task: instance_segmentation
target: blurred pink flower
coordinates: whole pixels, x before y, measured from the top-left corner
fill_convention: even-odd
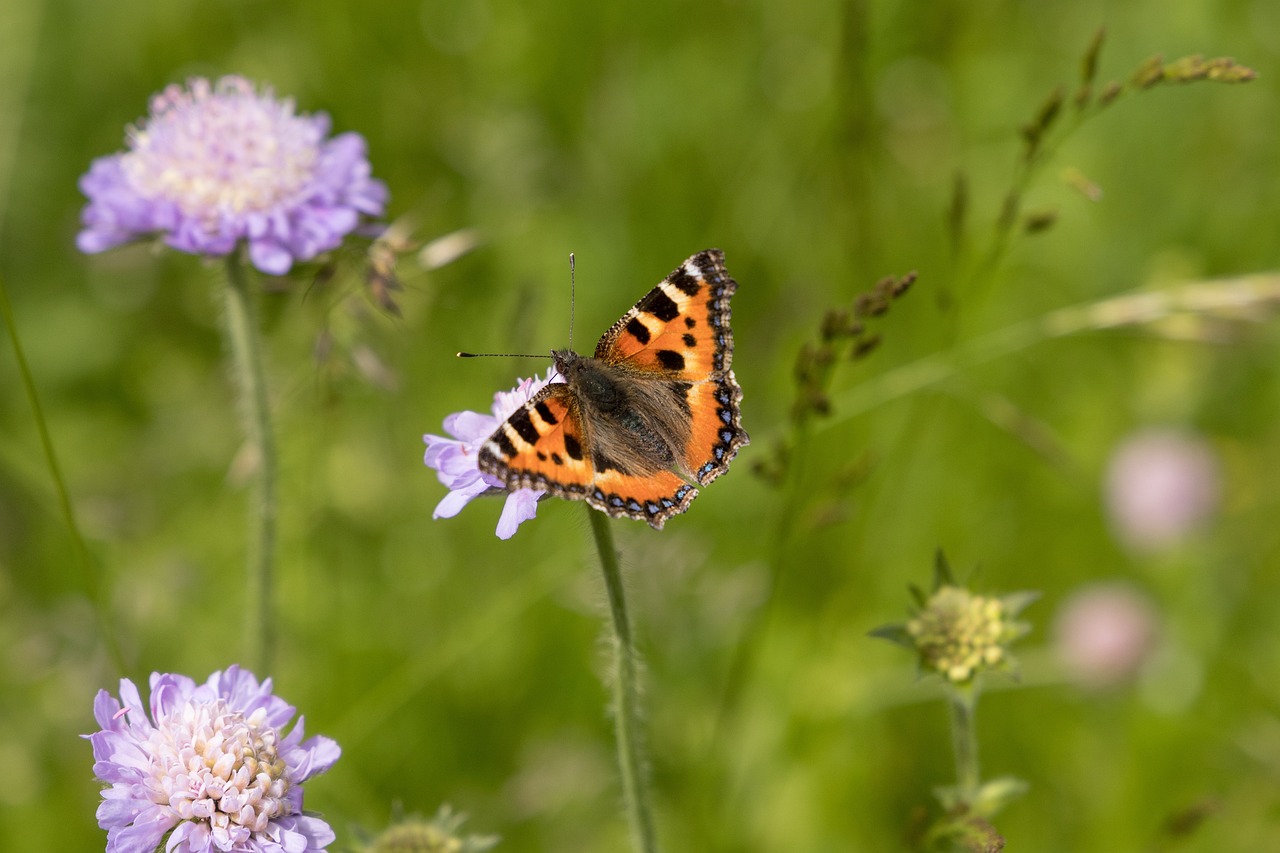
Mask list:
[[[1199,436],[1167,429],[1147,429],[1129,436],[1114,451],[1108,465],[1105,487],[1106,506],[1116,535],[1129,547],[1142,552],[1160,551],[1176,544],[1205,522],[1218,508],[1220,493],[1219,460],[1208,442]]]
[[[1134,677],[1155,647],[1157,620],[1155,608],[1146,596],[1128,584],[1111,582],[1091,584],[1080,589],[1060,607],[1055,621],[1054,638],[1056,653],[1072,678],[1088,687],[1101,688],[1121,683]]]

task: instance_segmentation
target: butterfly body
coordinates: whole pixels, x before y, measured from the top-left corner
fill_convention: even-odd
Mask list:
[[[480,449],[479,469],[500,479],[508,489],[529,488],[572,499],[582,499],[611,515],[643,519],[659,530],[667,518],[684,511],[702,486],[718,477],[749,438],[741,426],[739,404],[742,392],[730,368],[733,348],[728,301],[738,286],[724,269],[722,252],[710,249],[691,257],[645,296],[601,338],[591,358],[563,349],[551,354],[563,382],[548,385],[506,421]]]

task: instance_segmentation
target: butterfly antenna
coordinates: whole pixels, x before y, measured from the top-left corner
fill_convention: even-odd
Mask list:
[[[461,358],[494,357],[539,358],[546,359],[547,355],[537,354],[495,353],[475,353],[460,351],[456,353],[456,357]],[[572,350],[572,341],[574,322],[575,294],[575,255],[571,252],[569,256],[571,281],[571,311],[569,337],[569,349]]]
[[[573,331],[575,323],[574,319],[576,303],[575,296],[575,289],[576,285],[575,278],[575,255],[571,252],[569,256],[571,279],[571,314],[569,336],[569,350],[573,352]]]
[[[461,358],[493,357],[516,358],[536,358],[545,359],[549,357],[545,354],[527,354],[505,353],[475,353],[460,351],[456,353],[456,357]]]

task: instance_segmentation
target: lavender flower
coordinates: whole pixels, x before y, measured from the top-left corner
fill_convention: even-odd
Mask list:
[[[287,735],[282,734],[296,710],[272,693],[271,679],[259,683],[252,674],[233,665],[199,685],[186,676],[152,673],[149,718],[135,685],[128,678],[120,681],[120,701],[103,690],[94,701],[94,714],[102,730],[86,736],[93,744],[95,776],[108,784],[97,812],[99,825],[108,830],[107,853],[152,853],[163,843],[167,853],[318,853],[334,840],[334,834],[325,821],[302,813],[302,782],[329,769],[341,753],[335,741],[319,735],[304,741],[302,717]]]
[[[241,240],[248,241],[250,261],[260,270],[276,276],[287,272],[295,261],[305,261],[335,247],[359,224],[361,215],[381,216],[389,193],[383,183],[372,178],[363,137],[351,132],[326,140],[331,124],[326,114],[297,115],[291,99],[277,100],[269,88],[259,93],[248,79],[229,75],[213,83],[203,78],[192,79],[185,88],[173,84],[153,98],[148,119],[127,131],[127,151],[96,159],[79,184],[89,201],[82,214],[83,228],[76,241],[83,252],[96,253],[151,234],[162,234],[167,244],[184,252],[207,255],[229,255]]]
[[[424,436],[427,447],[424,460],[426,465],[436,470],[440,481],[451,490],[434,509],[433,518],[449,518],[458,514],[464,506],[474,498],[493,490],[502,490],[508,495],[496,531],[499,538],[510,539],[521,523],[535,517],[538,499],[545,493],[529,489],[521,489],[506,493],[500,479],[481,472],[478,467],[478,453],[484,443],[505,420],[546,385],[564,380],[550,371],[545,379],[532,378],[522,380],[512,391],[495,393],[491,416],[472,411],[455,412],[444,419],[444,427],[452,439],[429,434]]]

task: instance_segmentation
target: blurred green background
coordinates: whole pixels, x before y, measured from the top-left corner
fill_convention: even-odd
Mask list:
[[[741,286],[734,302],[735,359],[752,446],[664,532],[616,521],[642,649],[658,833],[668,851],[901,850],[937,787],[954,781],[944,708],[905,652],[866,634],[907,614],[907,583],[926,585],[937,547],[983,591],[1041,590],[1021,652],[1023,681],[994,678],[978,710],[984,774],[1022,777],[1031,788],[995,821],[1013,851],[1264,849],[1276,844],[1280,772],[1280,488],[1280,325],[1251,304],[1238,322],[1199,317],[1046,341],[851,415],[840,393],[887,392],[893,369],[960,347],[1019,321],[1125,292],[1278,269],[1280,7],[1270,0],[1086,2],[525,3],[508,0],[104,3],[12,0],[0,6],[0,267],[127,671],[108,658],[7,339],[0,365],[0,850],[83,850],[103,847],[88,743],[93,693],[159,669],[203,677],[242,658],[246,490],[234,462],[241,444],[220,343],[217,265],[136,245],[92,258],[76,253],[80,176],[94,157],[116,151],[153,91],[195,75],[244,74],[366,136],[374,169],[422,237],[476,228],[479,248],[431,273],[405,260],[399,319],[378,312],[350,275],[319,288],[306,271],[265,282],[269,371],[282,464],[277,689],[345,754],[307,793],[346,844],[400,811],[430,813],[446,800],[512,851],[627,850],[604,686],[603,593],[582,507],[553,500],[509,542],[493,537],[499,503],[478,501],[453,520],[430,519],[444,489],[422,464],[422,437],[457,409],[484,409],[530,362],[454,360],[456,349],[539,352],[567,343],[569,251],[577,254],[576,347],[581,350],[685,256],[718,245]],[[994,269],[972,275],[1022,151],[1019,131],[1056,84],[1074,88],[1083,50],[1099,25],[1108,28],[1099,79],[1125,79],[1147,56],[1232,55],[1261,72],[1249,86],[1166,86],[1124,97],[1069,137],[1028,188],[1025,210],[1057,212],[1054,228],[1016,238]],[[1218,462],[1220,496],[1204,525],[1162,548],[1126,547],[1102,500],[1109,457],[1129,434],[1156,425],[1197,434]],[[882,348],[835,373],[834,414],[805,438],[799,483],[781,491],[753,473],[788,435],[795,355],[824,315],[884,275],[914,269],[920,282],[878,325]],[[1100,690],[1082,686],[1055,653],[1055,615],[1080,587],[1119,580],[1148,603],[1156,632],[1134,674]],[[953,254],[945,216],[957,172],[967,175],[971,253]],[[1094,202],[1072,187],[1076,173],[1103,190]]]

